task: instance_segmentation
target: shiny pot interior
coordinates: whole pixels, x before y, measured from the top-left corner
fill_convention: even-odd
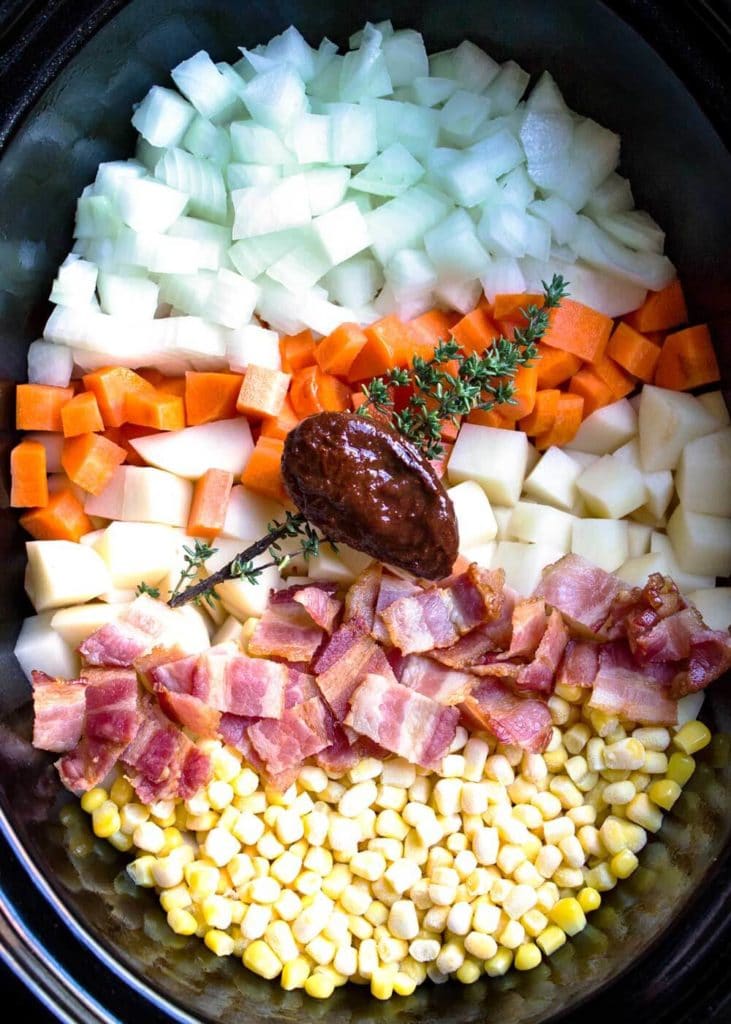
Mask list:
[[[92,835],[81,811],[59,824],[62,796],[48,757],[31,751],[27,684],[13,660],[12,649],[22,616],[31,612],[22,590],[23,542],[7,503],[7,480],[3,476],[0,494],[0,800],[0,937],[8,956],[47,1000],[69,1008],[70,1019],[92,1020],[143,1012],[145,1020],[190,1019],[260,1022],[298,1018],[299,1022],[399,1020],[525,1024],[624,1008],[626,1019],[685,1020],[686,1003],[706,1004],[719,964],[730,903],[731,757],[731,699],[721,683],[706,705],[720,735],[703,755],[691,784],[641,858],[641,869],[607,898],[584,932],[535,971],[473,984],[425,985],[409,998],[382,1004],[350,985],[322,1004],[255,978],[232,959],[217,960],[199,941],[172,935],[153,895],[129,884],[119,855]],[[622,171],[631,178],[638,207],[649,210],[667,232],[669,253],[679,267],[695,318],[712,320],[728,385],[730,317],[731,157],[712,124],[729,125],[691,34],[675,43],[676,66],[695,71],[693,89],[708,113],[639,33],[607,5],[589,0],[452,0],[448,7],[434,2],[367,3],[355,13],[348,5],[278,0],[138,0],[50,5],[35,48],[19,36],[20,55],[0,122],[0,336],[0,416],[3,474],[12,437],[12,382],[23,379],[27,344],[42,330],[54,266],[69,248],[75,198],[103,160],[125,157],[132,151],[131,106],[179,60],[204,47],[217,59],[236,60],[238,45],[254,46],[293,23],[314,43],[325,34],[341,44],[364,20],[391,17],[397,25],[421,28],[431,52],[470,38],[500,60],[512,57],[533,72],[550,69],[573,108],[622,134]],[[615,4],[651,37],[667,38],[661,5]],[[52,21],[59,8],[68,8],[68,21]],[[25,98],[39,92],[39,99],[27,112]]]

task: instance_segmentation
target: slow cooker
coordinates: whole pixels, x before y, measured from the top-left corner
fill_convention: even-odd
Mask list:
[[[525,1024],[597,1020],[719,1024],[731,1019],[731,698],[722,680],[711,692],[705,711],[720,736],[702,756],[690,786],[642,855],[640,869],[610,895],[582,933],[533,972],[465,985],[422,986],[414,996],[381,1004],[349,985],[323,1004],[264,982],[230,959],[219,960],[200,943],[170,933],[152,893],[132,887],[120,856],[92,835],[82,813],[67,803],[48,758],[30,747],[29,688],[11,653],[21,620],[31,610],[23,593],[23,543],[7,498],[7,454],[12,443],[12,385],[24,377],[26,347],[42,330],[54,267],[69,247],[75,199],[102,160],[122,158],[132,151],[131,107],[181,59],[204,47],[217,59],[235,59],[237,45],[253,46],[294,23],[311,40],[327,35],[341,45],[365,19],[418,27],[433,51],[470,38],[499,60],[514,58],[533,73],[549,68],[573,107],[622,135],[622,172],[630,177],[639,207],[648,210],[667,231],[668,251],[685,283],[694,319],[711,321],[728,387],[731,326],[731,83],[731,9],[726,3],[571,0],[480,0],[369,2],[361,8],[296,0],[53,0],[44,3],[5,0],[0,5],[0,435],[3,477],[0,481],[0,848],[0,953],[18,977],[63,1021],[223,1021],[245,1024],[296,1019],[302,1024],[378,1021]]]

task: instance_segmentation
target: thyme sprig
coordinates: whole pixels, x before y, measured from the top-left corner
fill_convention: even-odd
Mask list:
[[[520,367],[532,365],[538,354],[537,343],[549,327],[549,310],[557,307],[567,292],[567,284],[560,275],[555,275],[549,284],[543,282],[544,302],[542,307],[532,304],[521,311],[527,322],[526,327],[515,330],[513,341],[501,336],[482,354],[464,355],[454,339],[439,342],[429,361],[415,355],[410,368],[397,368],[361,387],[366,400],[358,409],[361,415],[377,414],[418,447],[430,459],[438,459],[443,453],[441,434],[445,420],[459,426],[460,418],[477,409],[487,411],[500,404],[515,404],[515,374]],[[405,407],[399,411],[394,406],[394,388],[410,385],[413,392]],[[445,366],[456,363],[456,373]]]
[[[144,580],[137,587],[135,591],[136,597],[145,594],[155,599],[160,599],[160,589],[157,587],[148,585]]]
[[[231,580],[240,579],[256,585],[265,569],[276,566],[281,572],[298,552],[307,560],[318,555],[322,539],[301,513],[294,514],[288,511],[283,521],[273,520],[268,524],[266,535],[235,556],[230,562],[191,586],[186,587],[205,566],[205,562],[217,550],[197,540],[193,549],[185,547],[185,566],[168,603],[174,609],[192,600],[199,604],[202,599],[211,602],[217,598],[214,588],[221,583]],[[301,537],[299,551],[283,553],[280,540]],[[266,552],[272,561],[256,564],[255,560]]]

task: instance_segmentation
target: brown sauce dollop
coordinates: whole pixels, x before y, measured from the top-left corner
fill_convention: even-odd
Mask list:
[[[286,438],[282,466],[285,485],[294,503],[310,522],[335,542],[343,542],[380,560],[428,579],[440,579],[449,575],[458,552],[458,532],[453,506],[432,466],[416,448],[396,432],[365,417],[342,412],[325,412],[304,419]]]

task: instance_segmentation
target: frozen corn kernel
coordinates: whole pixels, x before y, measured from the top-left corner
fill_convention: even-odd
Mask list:
[[[203,847],[203,852],[217,867],[224,867],[241,849],[241,844],[235,836],[221,828],[213,828],[207,835]]]
[[[110,800],[105,800],[92,809],[92,828],[94,833],[98,838],[107,839],[121,830],[121,821],[119,811],[116,804]],[[157,853],[164,843],[158,848],[151,848],[137,842],[137,829],[133,836],[134,844],[146,852]],[[151,824],[151,828],[159,828]]]
[[[248,907],[240,925],[242,934],[246,938],[253,941],[260,938],[264,935],[269,924],[272,918],[272,907],[253,904]]]
[[[687,755],[691,755],[705,748],[711,741],[711,732],[705,724],[697,720],[693,720],[684,724],[678,731],[673,738],[674,745],[683,753]]]
[[[525,940],[525,930],[518,920],[509,920],[501,932],[497,937],[499,944],[511,950],[517,949]]]
[[[658,780],[650,784],[647,791],[648,796],[652,802],[667,811],[671,810],[681,794],[681,788],[679,784],[668,778],[662,780]]]
[[[391,906],[388,917],[388,928],[394,937],[404,940],[413,940],[419,933],[419,922],[415,906],[411,900],[398,900]]]
[[[196,919],[193,914],[182,908],[172,908],[167,915],[167,922],[172,931],[179,935],[186,936],[190,936],[196,934],[198,926]]]
[[[91,814],[95,810],[99,808],[109,800],[109,795],[106,789],[100,787],[96,787],[83,794],[80,801],[82,809],[87,813]]]
[[[696,765],[695,761],[690,755],[679,752],[674,752],[669,759],[667,775],[668,779],[676,783],[681,787],[685,785],[693,775]]]
[[[501,754],[495,754],[488,757],[485,763],[484,773],[487,778],[500,783],[504,786],[510,785],[515,779],[515,774],[513,768],[505,756]]]
[[[311,970],[310,963],[305,957],[299,956],[284,964],[282,971],[280,982],[282,988],[288,991],[303,988]]]
[[[560,927],[556,925],[549,925],[536,939],[536,944],[546,956],[550,956],[565,944],[567,940],[566,932]]]
[[[345,977],[350,977],[357,973],[358,963],[358,956],[356,948],[348,945],[338,948],[333,961],[333,967],[337,972]]]
[[[624,850],[614,855],[611,860],[609,865],[612,872],[617,878],[624,879],[628,878],[637,869],[639,862],[637,856],[629,850]]]
[[[474,984],[479,978],[482,972],[479,964],[472,960],[465,960],[461,966],[456,971],[456,978],[463,984]]]
[[[440,943],[435,939],[414,939],[409,946],[409,953],[412,958],[419,963],[430,963],[436,960],[439,954],[441,947]],[[362,949],[363,943],[360,944]]]
[[[586,918],[583,910],[578,900],[572,897],[568,897],[560,900],[552,907],[548,914],[550,920],[561,928],[568,935],[572,936],[577,934],[586,926]]]
[[[243,957],[244,965],[254,973],[269,980],[274,978],[281,973],[283,964],[265,941],[258,939],[250,944],[245,951]]]
[[[646,793],[641,793],[636,795],[627,806],[627,816],[630,821],[653,833],[659,830],[662,824],[663,816],[661,810],[654,805]]]
[[[609,891],[616,886],[616,878],[611,871],[608,863],[604,861],[597,864],[591,869],[586,869],[584,873],[584,879],[587,887],[593,888],[600,893]]]
[[[467,741],[463,749],[463,754],[465,761],[464,778],[475,782],[479,781],[482,777],[486,761],[489,754],[489,745],[483,740],[476,737],[471,737]]]
[[[516,970],[524,971],[531,970],[538,966],[542,959],[541,949],[533,942],[523,944],[515,951],[514,964]]]
[[[215,929],[210,929],[205,932],[204,939],[205,945],[217,956],[228,956],[233,953],[235,944],[233,938],[225,932]]]
[[[503,947],[498,949],[498,952],[484,964],[486,974],[490,977],[499,977],[505,975],[513,964],[513,953],[511,949]]]
[[[596,890],[588,886],[581,889],[577,895],[577,899],[585,914],[597,909],[601,904],[601,894]]]
[[[109,797],[120,808],[133,800],[135,795],[134,789],[129,781],[120,775],[114,782],[111,787],[109,793]]]
[[[349,772],[350,781],[354,784],[358,784],[365,781],[377,778],[382,774],[384,765],[382,761],[376,758],[370,757],[366,758],[362,758]]]
[[[493,937],[480,931],[475,930],[468,933],[465,937],[464,941],[465,951],[479,960],[490,960],[496,953],[498,948],[497,943]]]

